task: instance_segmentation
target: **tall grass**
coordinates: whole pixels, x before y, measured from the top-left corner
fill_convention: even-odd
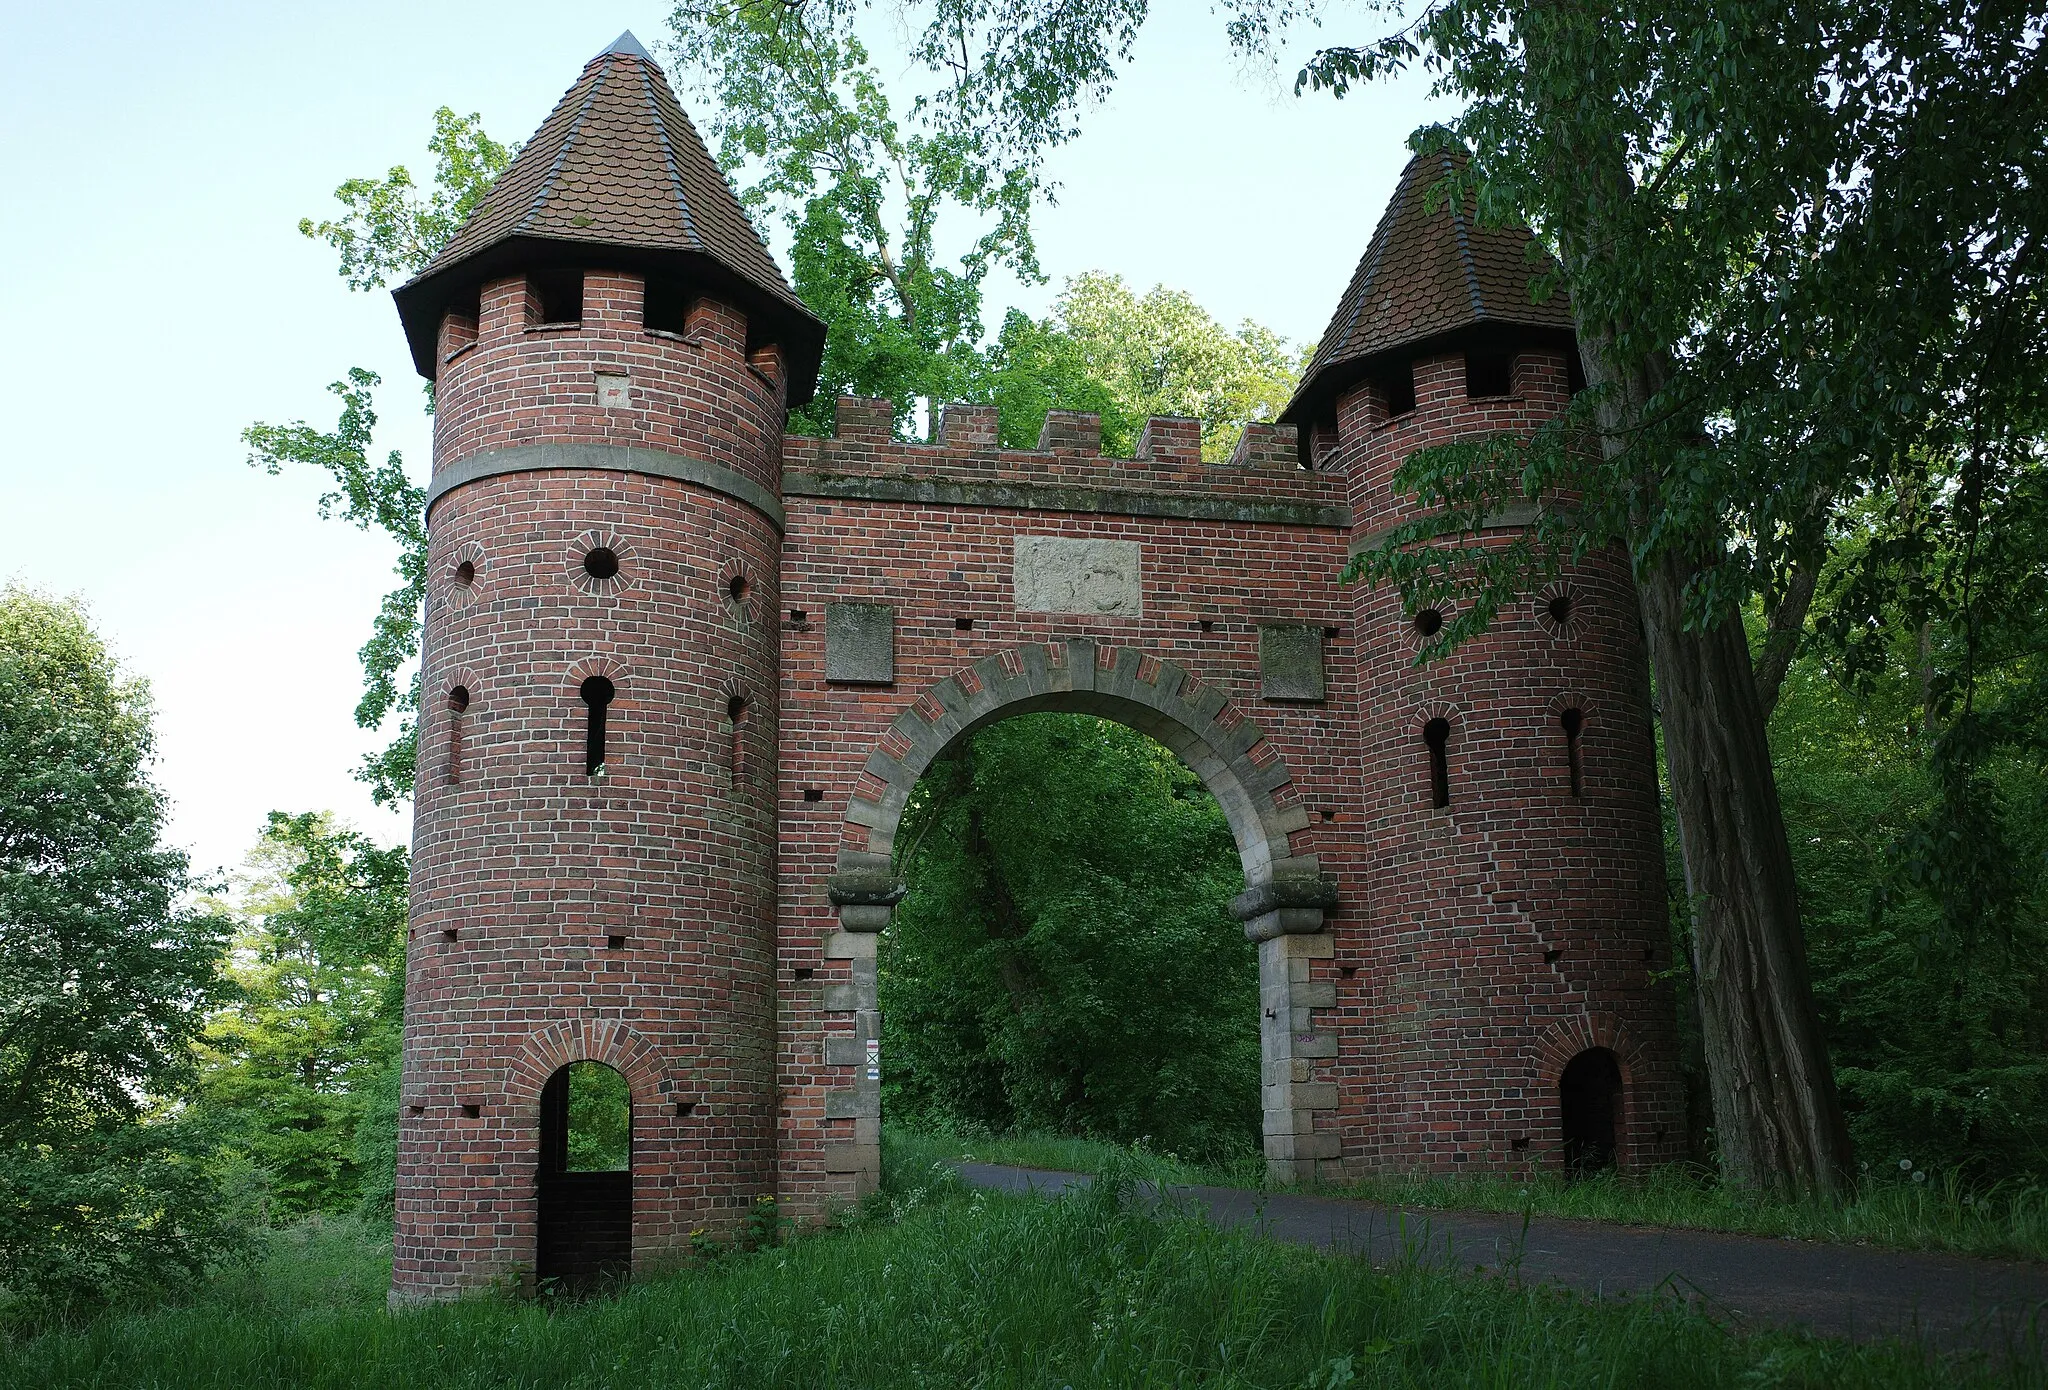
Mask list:
[[[182,1308],[108,1316],[92,1326],[0,1349],[0,1383],[49,1389],[128,1386],[741,1387],[1061,1386],[1384,1387],[1902,1387],[2040,1383],[2040,1363],[1942,1360],[1917,1347],[1847,1347],[1780,1333],[1742,1339],[1669,1300],[1594,1302],[1557,1292],[1406,1269],[1379,1272],[1357,1261],[1221,1231],[1194,1217],[1130,1203],[1128,1170],[1057,1202],[970,1192],[893,1143],[889,1189],[846,1228],[643,1281],[616,1298],[545,1306],[490,1297],[393,1315],[383,1310],[368,1238],[331,1230],[275,1246],[262,1269]]]
[[[1638,1176],[1602,1175],[1572,1182],[1555,1175],[1527,1179],[1393,1175],[1310,1185],[1303,1190],[1418,1208],[1523,1213],[1656,1226],[2048,1260],[2048,1188],[2013,1184],[1973,1191],[1951,1173],[1923,1181],[1867,1175],[1850,1198],[1837,1202],[1787,1202],[1726,1189],[1694,1170],[1673,1165]],[[1111,1165],[1132,1165],[1147,1180],[1172,1184],[1266,1188],[1263,1160],[1251,1155],[1226,1165],[1204,1165],[1097,1141],[1045,1134],[997,1135],[897,1131],[894,1139],[927,1161],[966,1160],[1091,1174]]]

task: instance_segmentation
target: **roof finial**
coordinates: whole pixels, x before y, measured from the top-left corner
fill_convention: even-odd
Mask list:
[[[651,63],[655,61],[630,30],[626,30],[597,57],[616,54],[636,57]]]

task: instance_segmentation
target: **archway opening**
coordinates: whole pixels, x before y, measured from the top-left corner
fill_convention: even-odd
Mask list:
[[[543,1088],[541,1106],[536,1274],[544,1290],[574,1292],[614,1283],[630,1274],[632,1251],[631,1095],[625,1078],[615,1069],[597,1062],[577,1062],[556,1070]]]
[[[1616,1167],[1621,1116],[1623,1082],[1618,1059],[1610,1049],[1596,1047],[1580,1052],[1566,1065],[1559,1082],[1562,1119],[1563,1151],[1569,1175],[1586,1176]]]
[[[895,837],[895,868],[909,888],[881,943],[877,972],[883,1041],[882,1112],[891,1128],[975,1134],[1052,1135],[1133,1144],[1207,1163],[1259,1165],[1261,1150],[1260,954],[1227,907],[1246,885],[1242,854],[1223,807],[1198,775],[1167,747],[1123,723],[1085,713],[1029,712],[992,722],[959,739],[928,767],[911,794]]]

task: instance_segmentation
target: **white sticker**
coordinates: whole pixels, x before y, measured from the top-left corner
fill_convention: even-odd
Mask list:
[[[867,1072],[867,1079],[871,1081],[879,1081],[880,1077],[879,1054],[879,1039],[867,1039],[866,1044]]]

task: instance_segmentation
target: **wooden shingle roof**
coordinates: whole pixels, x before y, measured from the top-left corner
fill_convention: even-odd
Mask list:
[[[1427,207],[1429,188],[1454,171],[1456,155],[1418,155],[1409,162],[1295,394],[1278,420],[1307,427],[1327,418],[1336,397],[1375,370],[1439,345],[1571,335],[1574,325],[1569,299],[1560,287],[1541,303],[1533,299],[1531,283],[1551,266],[1547,257],[1531,258],[1532,235],[1523,227],[1479,228],[1468,206],[1453,206],[1442,198],[1433,212]]]
[[[655,62],[629,32],[589,62],[555,108],[455,234],[418,276],[394,292],[418,368],[431,378],[439,319],[447,306],[493,276],[549,266],[614,267],[677,276],[735,301],[761,324],[756,339],[781,343],[789,359],[791,405],[812,396],[825,328],[794,293]]]

